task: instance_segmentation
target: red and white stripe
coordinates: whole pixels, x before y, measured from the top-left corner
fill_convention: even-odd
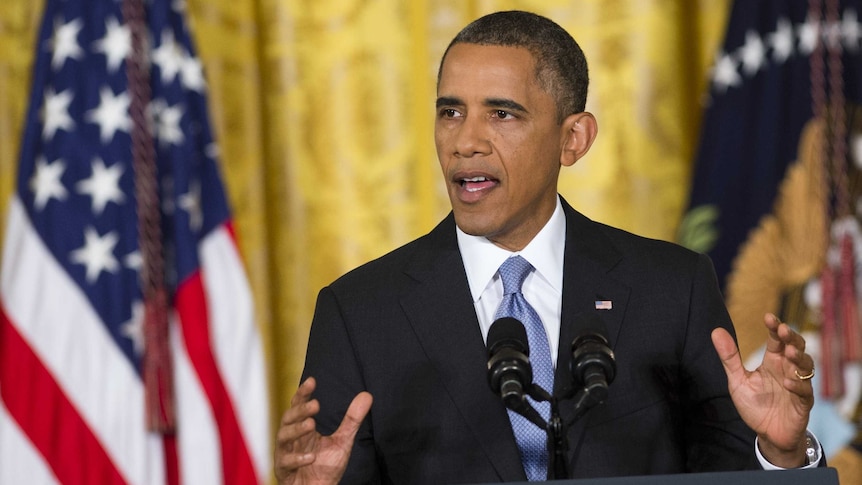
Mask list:
[[[202,269],[180,284],[176,298],[176,313],[172,323],[176,379],[178,422],[176,442],[145,431],[142,381],[113,341],[82,292],[51,255],[32,226],[18,198],[11,201],[0,271],[0,432],[0,483],[129,484],[260,484],[268,477],[269,461],[268,412],[262,346],[253,317],[251,296],[230,226],[224,226],[208,235],[200,246]]]

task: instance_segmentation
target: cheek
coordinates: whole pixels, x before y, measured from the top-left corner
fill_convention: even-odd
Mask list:
[[[498,137],[495,143],[495,148],[499,156],[508,178],[518,183],[523,179],[532,177],[537,165],[534,160],[537,154],[531,150],[526,140],[521,137],[509,136],[504,137]]]
[[[437,157],[441,164],[443,164],[447,154],[450,150],[448,148],[450,144],[449,142],[450,134],[446,132],[446,130],[435,129],[434,136],[434,140]]]
[[[540,193],[544,193],[549,185],[555,185],[560,167],[559,162],[555,159],[556,154],[553,150],[543,149],[539,147],[531,147],[534,149],[527,149],[522,146],[520,150],[514,150],[506,165],[506,169],[509,179],[514,181],[513,190],[523,198],[532,198]]]

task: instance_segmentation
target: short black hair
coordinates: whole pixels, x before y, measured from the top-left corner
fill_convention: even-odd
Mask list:
[[[583,112],[585,108],[589,79],[587,62],[584,53],[571,35],[563,28],[548,18],[529,12],[512,10],[493,13],[474,20],[457,34],[446,49],[441,60],[438,75],[439,84],[443,64],[449,51],[455,44],[464,43],[481,45],[519,47],[526,48],[536,60],[536,78],[541,88],[555,99],[558,117],[561,121],[568,115]]]

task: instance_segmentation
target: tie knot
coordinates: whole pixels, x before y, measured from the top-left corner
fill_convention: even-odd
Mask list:
[[[527,260],[520,256],[515,256],[507,259],[500,267],[498,271],[502,280],[504,291],[504,295],[520,292],[523,282],[533,267]]]

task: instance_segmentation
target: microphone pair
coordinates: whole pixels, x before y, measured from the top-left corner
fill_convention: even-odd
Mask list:
[[[530,406],[526,399],[527,394],[537,400],[552,400],[553,389],[543,390],[533,383],[532,368],[530,364],[528,339],[524,325],[516,319],[504,316],[492,324],[488,334],[488,379],[492,390],[501,397],[506,407],[521,414]],[[614,378],[616,372],[614,353],[608,346],[604,323],[597,315],[586,314],[578,324],[579,330],[571,345],[572,358],[570,368],[576,395],[576,416],[608,398],[608,386]]]

